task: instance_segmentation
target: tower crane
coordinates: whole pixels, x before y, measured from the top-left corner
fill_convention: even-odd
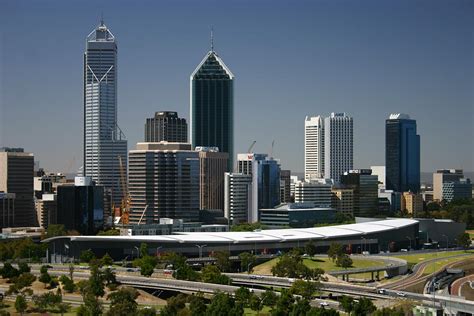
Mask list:
[[[122,222],[122,226],[127,225],[129,222],[129,214],[131,198],[130,197],[126,183],[125,176],[124,168],[121,156],[118,156],[119,162],[120,177],[122,188],[122,192],[123,196],[121,201],[120,218]]]
[[[247,152],[247,153],[251,153],[251,151],[255,145],[256,143],[255,139],[250,146]]]

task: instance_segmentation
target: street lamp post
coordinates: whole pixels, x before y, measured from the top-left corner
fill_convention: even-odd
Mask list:
[[[133,247],[137,250],[137,258],[141,257],[140,256],[140,249],[136,246]]]
[[[409,240],[409,250],[411,250],[412,249],[411,238],[408,236],[405,237]]]
[[[208,245],[197,245],[197,244],[194,246],[198,247],[199,251],[199,257],[201,260],[202,256],[202,249]]]
[[[160,246],[156,248],[156,257],[158,257],[159,251],[160,248],[161,250],[162,246]]]

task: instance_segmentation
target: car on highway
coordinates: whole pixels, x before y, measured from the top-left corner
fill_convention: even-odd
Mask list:
[[[398,296],[405,297],[406,295],[406,294],[402,292],[398,292],[396,293]]]
[[[385,294],[386,292],[386,290],[384,289],[379,289],[378,292],[380,294]]]
[[[320,306],[327,307],[325,306],[329,306],[330,305],[326,302],[320,302]]]

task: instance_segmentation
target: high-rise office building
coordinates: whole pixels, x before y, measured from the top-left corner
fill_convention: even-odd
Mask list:
[[[233,115],[234,85],[234,75],[224,63],[211,46],[211,50],[206,55],[191,75],[190,80],[190,132],[192,146],[218,147],[221,152],[225,152],[229,154],[228,166],[227,170],[231,171],[233,167],[234,123]]]
[[[442,186],[442,199],[449,203],[455,200],[459,200],[464,199],[471,200],[473,196],[472,192],[473,186],[470,179],[464,179],[464,178],[457,181],[449,182],[444,182]]]
[[[31,153],[27,153],[21,148],[0,148],[0,192],[10,193],[15,194],[13,226],[16,227],[38,226],[34,205],[34,187],[33,183],[34,171],[34,155]]]
[[[291,171],[289,170],[281,170],[280,174],[281,178],[280,191],[280,202],[283,203],[290,203],[291,201]]]
[[[8,227],[13,227],[14,225],[15,211],[15,194],[13,193],[8,193],[0,192],[0,229]]]
[[[160,112],[155,112],[154,117],[146,119],[145,128],[145,142],[158,142],[163,141],[183,143],[187,143],[187,123],[185,118],[179,118],[177,112],[164,111]]]
[[[401,192],[411,191],[417,193],[420,188],[420,137],[417,133],[417,129],[416,120],[411,119],[407,114],[391,114],[386,121],[386,153],[385,157],[386,161],[386,189]]]
[[[295,184],[295,203],[312,203],[318,207],[329,207],[332,205],[332,201],[331,184],[322,183],[314,181],[309,182],[299,182]]]
[[[433,175],[433,199],[439,201],[446,199],[443,194],[443,185],[446,183],[453,183],[452,187],[454,188],[454,183],[459,183],[464,178],[463,169],[438,169]],[[470,196],[465,196],[466,199]],[[472,191],[471,194],[472,197]]]
[[[101,186],[96,186],[92,181],[91,177],[76,177],[74,184],[67,184],[59,185],[57,189],[57,205],[56,224],[62,224],[68,230],[75,230],[84,235],[94,235],[104,228],[104,188]]]
[[[87,36],[86,49],[84,56],[84,97],[84,154],[83,175],[92,177],[97,185],[102,186],[111,193],[115,205],[119,205],[122,195],[122,186],[120,182],[120,163],[118,157],[122,159],[122,167],[126,173],[127,166],[127,142],[117,123],[117,44],[114,36],[106,26],[102,23]]]
[[[194,149],[199,153],[200,170],[199,174],[200,182],[200,209],[204,210],[217,209],[224,210],[224,175],[227,169],[228,154],[219,152],[218,148],[214,147],[201,147],[199,146]]]
[[[385,185],[386,175],[385,166],[371,166],[370,168],[372,171],[372,175],[377,175],[378,179],[378,183],[380,191],[385,189]]]
[[[324,133],[324,118],[321,116],[311,117],[307,116],[305,120],[305,180],[324,178],[324,174],[325,170],[324,161],[325,138]]]
[[[354,206],[354,194],[353,189],[347,188],[332,188],[332,204],[333,208],[335,208],[337,212],[346,215],[353,216]]]
[[[159,223],[161,218],[183,219],[188,222],[199,221],[199,201],[200,169],[199,152],[191,150],[191,145],[187,143],[176,143],[160,142],[158,143],[137,143],[136,149],[129,152],[129,190],[131,203],[129,220],[131,224],[148,224]]]
[[[378,177],[371,174],[371,169],[360,169],[356,170],[351,170],[342,174],[340,181],[345,187],[353,189],[354,205],[354,216],[370,217],[375,215],[378,211]]]
[[[324,118],[324,177],[332,179],[336,182],[339,182],[341,175],[353,168],[353,118],[348,116],[344,113],[331,113],[330,117]]]
[[[236,173],[225,173],[225,191],[224,214],[231,224],[236,224],[250,221],[249,214],[249,210],[251,209],[252,197],[251,198],[252,190],[252,176],[248,174]]]

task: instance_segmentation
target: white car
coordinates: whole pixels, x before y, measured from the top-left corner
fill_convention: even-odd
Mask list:
[[[399,292],[395,293],[399,296],[404,297],[406,296],[406,294],[401,292]]]
[[[326,302],[320,302],[320,306],[328,306],[330,305]]]

